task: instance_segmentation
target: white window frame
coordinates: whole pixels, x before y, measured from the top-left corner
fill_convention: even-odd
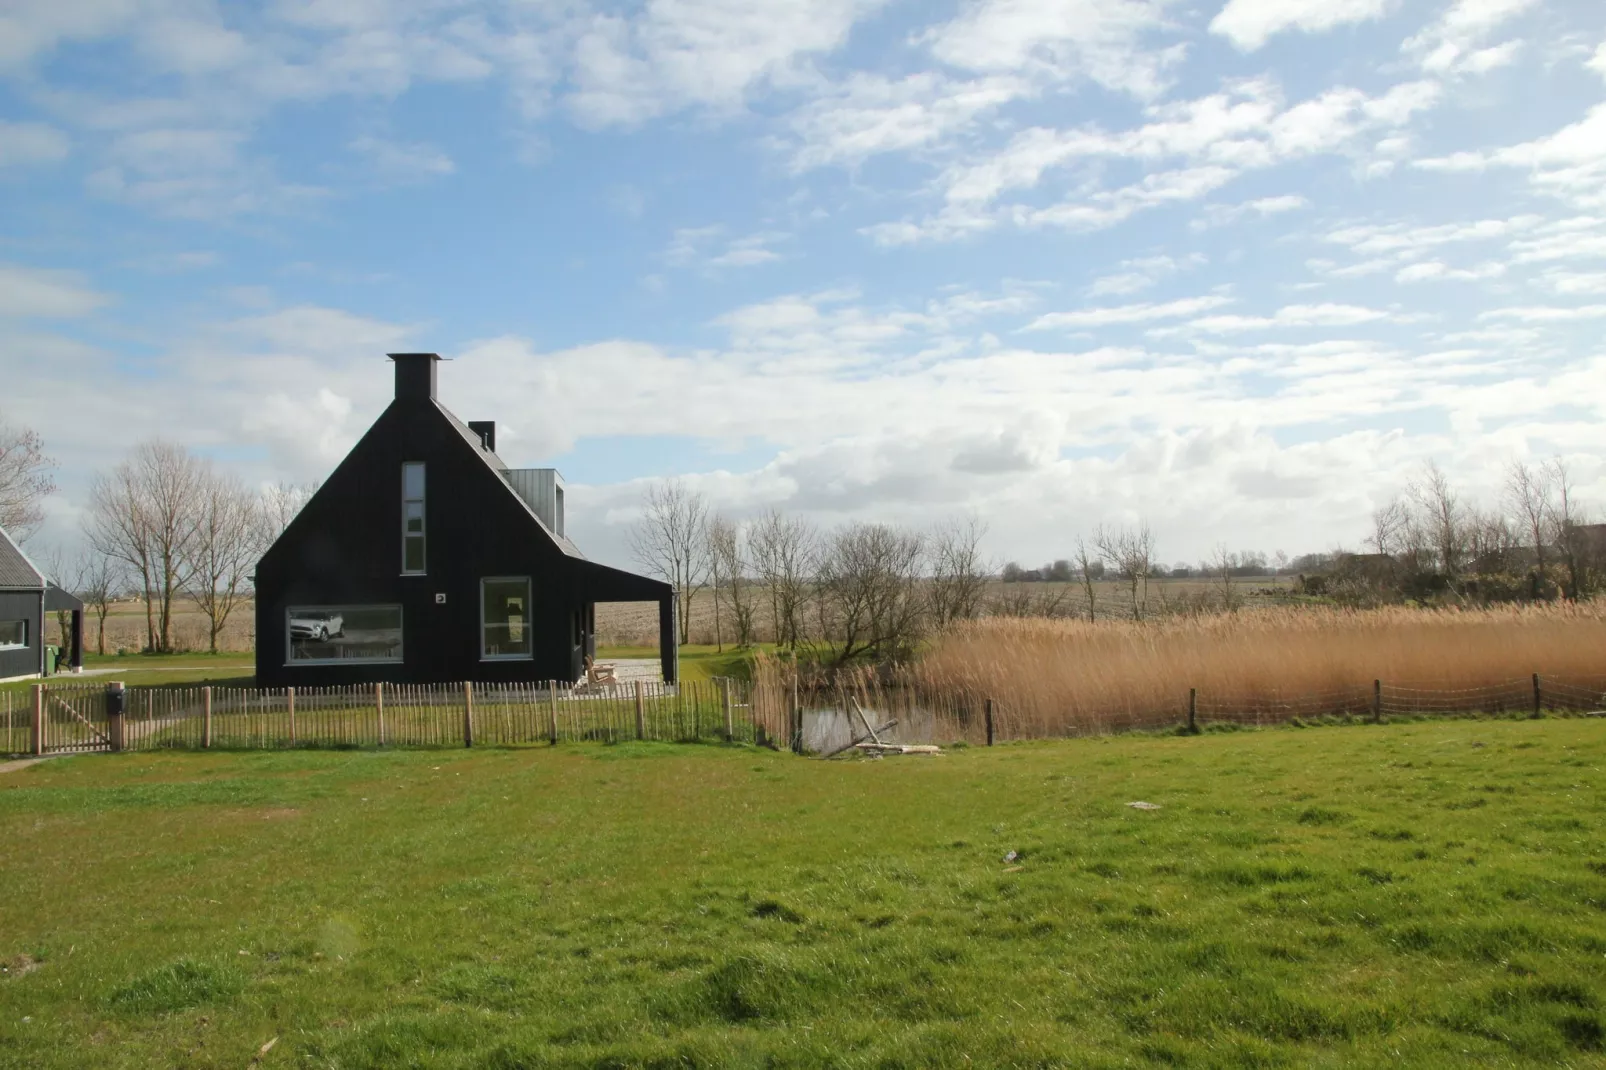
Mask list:
[[[284,613],[285,663],[286,667],[359,665],[378,664],[399,664],[404,662],[405,640],[404,608],[399,603],[370,603],[365,604],[315,605],[286,606]],[[398,643],[398,653],[392,657],[352,658],[293,658],[294,641],[291,635],[290,621],[293,613],[297,609],[324,612],[342,612],[350,610],[363,610],[394,609],[397,615],[398,629],[402,636]]]
[[[533,595],[533,581],[529,575],[516,576],[490,576],[480,578],[479,616],[480,658],[481,662],[494,661],[531,661],[534,657],[534,636],[531,628]],[[525,583],[525,604],[524,625],[529,641],[529,652],[513,654],[487,654],[486,632],[487,624],[485,614],[486,602],[485,598],[486,584],[520,582]]]
[[[401,576],[427,576],[427,507],[428,481],[426,463],[421,461],[408,461],[401,465],[401,498],[402,502],[401,545]],[[410,499],[407,495],[407,470],[414,466],[420,469],[423,485],[421,497]],[[414,571],[407,568],[407,553],[409,541],[416,538],[421,546],[420,556],[424,566]],[[420,531],[414,534],[408,531],[408,505],[416,501],[420,507]]]
[[[29,636],[30,634],[29,621],[26,617],[20,619],[4,621],[8,624],[21,624],[22,638],[21,643],[0,642],[0,651],[22,650],[30,648]]]

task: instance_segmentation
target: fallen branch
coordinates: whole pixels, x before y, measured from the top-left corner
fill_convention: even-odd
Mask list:
[[[872,737],[860,736],[850,740],[850,742],[827,753],[819,756],[823,759],[828,759],[853,748]],[[878,738],[877,733],[888,731],[899,723],[895,720],[890,720],[871,733]]]

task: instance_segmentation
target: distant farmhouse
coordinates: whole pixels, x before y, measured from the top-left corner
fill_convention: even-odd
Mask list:
[[[595,609],[597,602],[658,602],[662,675],[667,683],[676,681],[675,597],[669,584],[588,561],[566,536],[564,483],[555,469],[511,469],[497,456],[494,422],[462,422],[436,400],[438,354],[394,354],[395,398],[260,560],[255,576],[258,686],[319,686],[383,681],[412,683],[580,680],[595,649]]]
[[[0,681],[41,676],[70,667],[74,672],[82,667],[82,640],[83,602],[55,584],[31,561],[4,530],[0,528]],[[51,666],[47,654],[45,621],[50,612],[69,612],[71,623],[65,665]]]

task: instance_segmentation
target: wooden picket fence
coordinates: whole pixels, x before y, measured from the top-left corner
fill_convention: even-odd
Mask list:
[[[49,754],[88,751],[145,751],[176,748],[266,749],[308,747],[460,746],[634,740],[686,742],[710,740],[789,746],[790,710],[759,709],[748,686],[733,678],[671,685],[641,681],[582,691],[567,683],[411,685],[389,683],[318,688],[136,687],[76,683],[35,685],[19,704],[6,695],[0,753]]]

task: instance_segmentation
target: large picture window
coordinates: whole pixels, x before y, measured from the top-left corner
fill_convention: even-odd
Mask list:
[[[481,595],[482,623],[482,658],[487,660],[510,659],[528,659],[532,657],[532,638],[530,628],[530,581],[528,577],[483,578]]]
[[[26,648],[28,644],[28,620],[20,620],[0,621],[0,650]]]
[[[286,612],[288,664],[342,664],[402,661],[402,608],[397,605],[291,606]]]
[[[424,574],[426,570],[425,543],[425,465],[421,462],[404,463],[402,483],[403,517],[402,571],[405,574]]]

